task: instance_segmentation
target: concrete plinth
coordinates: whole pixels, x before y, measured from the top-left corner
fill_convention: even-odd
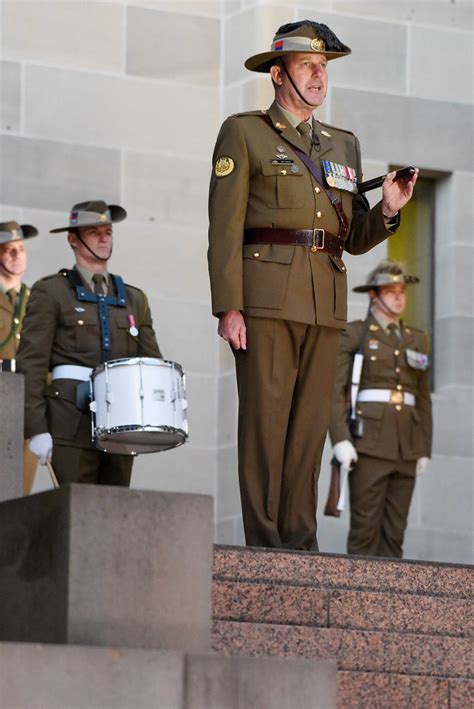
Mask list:
[[[23,476],[23,440],[24,418],[24,375],[0,371],[0,501],[22,496]]]
[[[311,661],[291,658],[271,657],[233,657],[202,655],[188,657],[186,690],[184,706],[188,709],[261,709],[331,709],[336,707],[336,676],[337,670],[335,662],[318,660]]]
[[[210,646],[212,540],[212,498],[205,496],[132,490],[121,488],[83,485],[70,485],[56,490],[0,504],[0,640],[174,649],[192,652],[206,652]]]
[[[74,709],[96,707],[102,709],[126,709],[276,709],[332,709],[336,707],[336,664],[326,661],[271,658],[225,657],[179,653],[175,651],[144,650],[127,648],[107,648],[11,643],[0,643],[0,694],[3,706],[13,709]]]

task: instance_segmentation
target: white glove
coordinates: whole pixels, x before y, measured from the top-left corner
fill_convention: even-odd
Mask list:
[[[340,464],[350,470],[352,463],[358,461],[358,456],[356,450],[351,441],[347,440],[343,440],[334,445],[333,450],[333,454]]]
[[[427,457],[422,457],[417,460],[416,465],[416,475],[420,475],[424,473],[426,470],[430,461],[431,460]]]
[[[47,432],[35,435],[30,439],[29,446],[32,453],[37,457],[40,464],[42,465],[46,465],[47,460],[51,461],[53,448],[53,440],[51,434]]]

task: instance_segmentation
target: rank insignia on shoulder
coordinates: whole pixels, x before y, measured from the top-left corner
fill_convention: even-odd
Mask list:
[[[331,187],[335,187],[341,190],[353,193],[357,192],[357,178],[355,169],[347,166],[326,160],[321,160],[325,177],[327,184]]]
[[[235,167],[234,161],[231,157],[227,156],[223,156],[218,158],[215,165],[215,175],[218,177],[222,177],[226,176],[230,174],[234,171]]]
[[[332,136],[329,132],[325,130],[321,130],[321,134],[325,136],[326,137],[331,138]]]
[[[430,362],[430,358],[428,354],[421,353],[417,351],[409,349],[405,349],[405,354],[406,360],[409,367],[423,371],[425,371],[428,369]]]

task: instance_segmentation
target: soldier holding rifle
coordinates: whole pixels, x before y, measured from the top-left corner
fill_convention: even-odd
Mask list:
[[[383,261],[371,272],[365,285],[354,288],[354,292],[367,292],[371,301],[367,320],[351,322],[342,334],[336,369],[336,380],[330,432],[335,457],[346,469],[351,468],[349,479],[351,521],[347,544],[347,553],[374,556],[401,557],[405,529],[416,477],[426,469],[431,452],[432,422],[429,375],[430,360],[428,339],[425,333],[405,324],[401,318],[406,304],[406,286],[418,282],[418,278],[408,273],[404,267],[393,261]],[[356,373],[353,363],[359,352],[364,361]],[[347,399],[351,402],[348,416]]]

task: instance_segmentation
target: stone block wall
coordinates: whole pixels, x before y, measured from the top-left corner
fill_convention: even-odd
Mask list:
[[[284,22],[310,17],[326,23],[353,49],[353,56],[330,64],[330,91],[319,118],[354,131],[361,141],[366,179],[384,172],[389,164],[414,164],[436,176],[435,255],[436,268],[435,339],[436,343],[435,456],[431,470],[418,483],[405,547],[410,557],[455,561],[472,561],[471,514],[461,503],[460,515],[442,513],[462,500],[473,498],[472,405],[472,363],[473,325],[471,271],[473,249],[472,228],[472,82],[473,10],[471,0],[321,0],[316,6],[307,0],[20,0],[0,0],[2,52],[0,60],[0,215],[37,224],[43,235],[28,245],[30,260],[28,283],[73,261],[63,236],[46,234],[49,229],[61,225],[73,202],[98,197],[125,205],[130,219],[117,227],[112,269],[148,292],[163,356],[181,362],[187,371],[190,436],[188,445],[161,455],[139,456],[132,481],[135,487],[214,494],[217,542],[241,543],[242,537],[236,466],[236,394],[232,355],[216,336],[216,322],[210,315],[206,260],[207,192],[212,149],[221,120],[231,112],[267,107],[273,97],[269,80],[245,71],[243,61],[251,54],[269,47],[275,28]],[[321,550],[343,552],[348,518],[336,521],[320,517]],[[351,287],[387,252],[383,244],[365,256],[347,258]],[[350,318],[363,316],[366,306],[363,297],[350,295]],[[327,450],[320,495],[327,491]],[[50,485],[41,469],[35,489]]]

